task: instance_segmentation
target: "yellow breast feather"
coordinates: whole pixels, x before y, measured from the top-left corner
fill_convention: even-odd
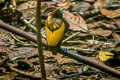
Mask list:
[[[46,38],[48,46],[54,46],[52,47],[59,45],[59,42],[60,44],[64,36],[65,32],[65,26],[64,21],[61,26],[61,27],[54,31],[51,31],[47,26],[46,24]]]

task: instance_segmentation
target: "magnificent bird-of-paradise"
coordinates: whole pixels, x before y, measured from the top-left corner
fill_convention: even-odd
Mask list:
[[[52,11],[49,15],[47,19],[45,24],[46,34],[47,45],[51,47],[52,48],[52,52],[55,53],[56,53],[56,49],[60,46],[65,34],[65,33],[67,30],[69,26],[69,25],[62,16],[63,9],[57,9],[53,11]]]

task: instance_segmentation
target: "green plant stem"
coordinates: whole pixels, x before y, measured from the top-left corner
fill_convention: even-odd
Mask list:
[[[44,62],[43,49],[42,42],[41,29],[41,6],[40,8],[41,4],[41,0],[37,0],[37,4],[36,13],[36,22],[37,36],[37,41],[39,53],[39,61],[41,69],[41,80],[46,80],[46,75]]]

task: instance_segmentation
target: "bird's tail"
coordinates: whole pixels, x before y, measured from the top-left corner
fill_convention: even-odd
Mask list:
[[[53,55],[57,55],[59,47],[50,47],[50,49]]]

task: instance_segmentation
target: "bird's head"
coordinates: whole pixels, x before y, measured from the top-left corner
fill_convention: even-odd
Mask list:
[[[50,15],[56,17],[62,17],[62,15],[64,8],[59,8],[61,9],[57,9],[51,12]]]

